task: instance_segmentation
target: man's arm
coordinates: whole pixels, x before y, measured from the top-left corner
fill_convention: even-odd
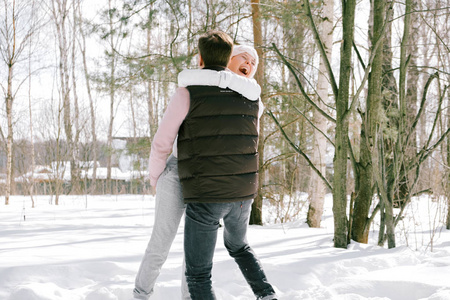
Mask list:
[[[218,71],[206,69],[186,69],[178,74],[178,83],[180,87],[184,87],[194,85],[198,85],[217,86],[221,88],[228,88],[241,94],[250,100],[254,101],[259,99],[261,92],[261,88],[256,80],[247,78],[236,74],[230,71]]]
[[[164,170],[168,156],[171,152],[174,141],[178,133],[179,128],[184,120],[189,110],[190,101],[189,92],[186,88],[178,88],[172,97],[157,130],[152,143],[149,161],[149,170],[150,184],[155,187],[159,177]]]

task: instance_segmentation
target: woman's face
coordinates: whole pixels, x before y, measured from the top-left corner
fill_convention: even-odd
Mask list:
[[[249,78],[253,73],[254,68],[255,70],[256,61],[252,56],[247,53],[241,53],[237,55],[232,57],[229,62],[228,67],[231,71],[239,75]]]

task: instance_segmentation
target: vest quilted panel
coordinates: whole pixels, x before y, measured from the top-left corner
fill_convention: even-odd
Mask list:
[[[230,90],[204,86],[192,86],[188,87],[190,94],[190,110],[179,130],[178,141],[178,168],[184,196],[185,202],[230,202],[251,199],[256,195],[258,184],[258,156],[257,152],[258,134],[257,130],[258,114],[258,102],[249,100],[237,93]]]

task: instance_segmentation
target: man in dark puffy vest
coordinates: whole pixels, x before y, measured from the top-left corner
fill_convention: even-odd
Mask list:
[[[211,271],[220,218],[224,220],[224,239],[227,250],[234,259],[257,298],[267,300],[276,298],[274,289],[268,282],[261,265],[255,254],[248,244],[246,236],[247,228],[252,201],[257,192],[258,182],[258,101],[252,101],[231,90],[210,86],[188,86],[190,101],[189,110],[178,131],[178,168],[186,209],[184,249],[186,260],[186,277],[191,298],[205,300],[216,299],[211,282]],[[225,69],[229,61],[233,45],[231,38],[225,33],[218,31],[210,31],[199,38],[200,65],[205,69],[221,70]]]

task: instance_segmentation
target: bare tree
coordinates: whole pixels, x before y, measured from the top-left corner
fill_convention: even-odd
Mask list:
[[[360,136],[359,160],[356,164],[354,210],[353,208],[351,235],[352,239],[359,242],[367,243],[371,223],[373,219],[368,217],[374,193],[374,188],[373,171],[378,168],[371,162],[374,158],[379,161],[378,152],[374,151],[374,142],[373,140],[380,122],[385,119],[383,114],[382,105],[382,75],[384,63],[384,43],[386,32],[387,2],[382,0],[371,2],[369,29],[370,44],[373,55],[373,60],[368,81],[368,92],[365,105],[365,111],[361,115],[362,122]]]
[[[447,210],[446,227],[449,231],[450,229],[450,139],[448,136],[447,140],[446,151],[447,172],[446,196],[447,198]],[[447,113],[447,126],[450,126],[450,113]],[[448,99],[450,99],[450,93],[449,91]],[[447,100],[449,104],[450,100]]]
[[[29,117],[30,121],[29,125],[31,146],[31,181],[29,189],[29,192],[32,203],[32,208],[36,207],[35,206],[34,195],[35,189],[35,185],[34,174],[36,163],[35,153],[34,138],[33,116],[32,109],[31,85],[32,81],[32,68],[31,61],[33,45],[34,40],[30,36],[28,48],[29,49],[28,54],[28,93]],[[36,9],[34,0],[32,2],[32,12],[35,13]]]
[[[340,65],[339,88],[336,97],[336,120],[335,143],[334,169],[333,184],[333,211],[335,231],[334,232],[334,246],[338,248],[347,248],[348,240],[348,222],[346,208],[347,210],[347,156],[349,152],[348,145],[348,119],[350,114],[349,105],[349,89],[353,40],[355,16],[356,1],[352,0],[342,1],[342,13],[343,39],[341,47]]]
[[[5,97],[5,103],[7,122],[6,152],[7,152],[6,180],[5,205],[9,204],[9,200],[13,183],[13,140],[14,134],[13,105],[16,94],[24,81],[16,78],[15,68],[22,59],[25,49],[32,35],[36,33],[37,27],[36,19],[33,14],[33,10],[35,7],[33,0],[31,7],[24,1],[12,1],[4,0],[0,13],[4,16],[0,25],[0,55],[7,69],[7,80],[6,84],[0,84]],[[16,88],[13,84],[17,84]]]
[[[306,100],[318,111],[329,120],[336,124],[335,131],[335,149],[334,164],[333,185],[332,187],[325,177],[310,160],[306,154],[293,143],[285,134],[283,128],[278,122],[272,114],[271,115],[278,127],[290,143],[293,148],[305,158],[313,169],[332,191],[333,195],[333,211],[335,228],[334,239],[334,246],[340,248],[346,248],[349,241],[348,237],[347,198],[347,166],[348,154],[353,157],[352,151],[349,147],[348,130],[350,112],[354,109],[355,105],[368,76],[368,71],[366,70],[363,80],[356,93],[350,97],[350,83],[352,51],[356,1],[342,1],[342,23],[343,27],[342,40],[340,54],[340,65],[339,86],[331,68],[331,63],[327,58],[326,51],[321,39],[313,18],[309,1],[305,0],[303,6],[317,46],[325,63],[327,73],[329,77],[331,88],[335,99],[336,111],[336,119],[334,119],[321,109],[309,96],[306,92],[292,67],[274,45],[275,49],[288,67],[296,79],[297,84]],[[351,97],[352,102],[348,102]]]
[[[58,50],[59,83],[60,95],[62,101],[64,130],[68,146],[68,155],[70,163],[70,169],[72,188],[76,185],[79,180],[79,171],[77,167],[76,152],[77,153],[75,140],[77,133],[74,136],[73,127],[74,118],[72,114],[71,86],[70,81],[71,74],[70,63],[70,54],[73,49],[73,40],[70,39],[70,25],[69,23],[71,6],[69,5],[68,0],[52,0],[51,2],[50,11],[56,31]]]
[[[78,152],[78,146],[79,148],[81,130],[80,117],[79,100],[77,88],[76,65],[77,41],[77,32],[78,26],[76,25],[77,21],[77,10],[79,12],[80,0],[72,0],[72,33],[71,50],[70,48],[71,54],[72,75],[71,77],[72,81],[72,85],[71,89],[73,94],[73,105],[74,111],[73,115],[72,120],[74,132],[71,153],[71,191],[77,193],[81,193],[80,180],[80,172]]]
[[[326,164],[325,159],[327,151],[327,139],[325,135],[327,131],[327,120],[318,110],[314,110],[313,122],[316,126],[316,130],[314,134],[314,148],[312,162],[321,174],[326,174]],[[326,192],[326,185],[320,178],[317,173],[313,172],[311,176],[311,183],[310,202],[307,217],[307,222],[310,227],[319,228],[323,212],[324,200]],[[328,61],[331,61],[333,40],[334,0],[323,1],[322,14],[322,21],[320,24],[321,39],[323,43]],[[328,102],[328,86],[329,88],[325,59],[321,59],[319,65],[319,71],[317,85],[317,105],[321,110],[325,110]]]
[[[343,26],[341,49],[340,48],[339,85],[337,84],[332,71],[330,61],[326,60],[326,67],[335,99],[336,107],[335,148],[335,153],[333,161],[334,169],[332,194],[333,192],[334,238],[334,246],[338,248],[347,248],[348,240],[347,196],[347,167],[348,153],[352,153],[348,141],[348,135],[349,117],[359,93],[352,96],[352,103],[349,102],[350,96],[350,80],[352,64],[352,52],[355,18],[356,0],[341,1],[342,17],[342,28]],[[324,48],[313,19],[310,7],[309,1],[305,0],[304,5],[309,22],[314,34],[315,41],[322,55],[323,60],[326,56]]]
[[[95,192],[97,188],[96,180],[97,178],[97,162],[98,158],[97,135],[96,123],[95,104],[92,94],[91,87],[91,79],[89,73],[86,51],[87,51],[86,37],[86,33],[83,27],[81,8],[81,6],[77,6],[77,15],[74,21],[79,30],[79,35],[78,44],[80,49],[83,65],[83,72],[86,86],[86,90],[89,102],[90,122],[90,132],[92,136],[92,157],[93,163],[92,170],[93,168],[92,177],[92,187],[91,192]]]
[[[260,117],[260,126],[258,150],[259,156],[259,183],[258,193],[253,202],[250,218],[250,224],[261,225],[263,224],[262,219],[263,193],[262,187],[265,180],[265,173],[263,168],[264,164],[264,117]],[[252,0],[251,3],[252,10],[253,32],[254,44],[260,60],[255,76],[258,83],[264,87],[264,61],[262,47],[263,43],[261,21],[260,4],[259,0]]]

